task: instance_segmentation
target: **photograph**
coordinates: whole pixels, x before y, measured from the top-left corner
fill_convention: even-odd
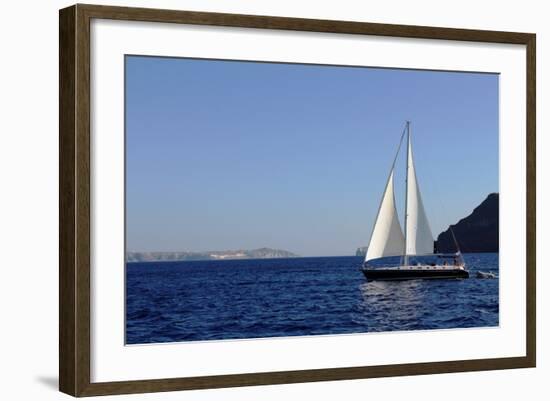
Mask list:
[[[176,342],[257,339],[266,338],[474,328],[499,326],[499,73],[422,70],[335,65],[125,55],[125,339],[127,345]]]

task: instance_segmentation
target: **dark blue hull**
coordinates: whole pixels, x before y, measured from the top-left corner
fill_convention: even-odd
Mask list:
[[[367,280],[400,280],[423,279],[461,279],[469,277],[469,273],[463,269],[440,269],[442,270],[434,269],[385,269],[381,268],[375,269],[371,269],[363,268],[362,270]]]

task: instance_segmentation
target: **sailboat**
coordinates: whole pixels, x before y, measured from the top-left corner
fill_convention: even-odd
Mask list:
[[[373,229],[363,265],[362,270],[367,280],[392,280],[448,278],[468,278],[469,274],[455,237],[453,236],[457,249],[456,253],[447,254],[435,253],[434,240],[423,204],[415,168],[412,148],[410,123],[408,120],[401,136],[397,151],[392,164]],[[406,186],[404,225],[404,232],[402,231],[397,212],[394,190],[394,169],[405,135],[407,139]],[[384,260],[388,259],[389,263],[383,264]]]

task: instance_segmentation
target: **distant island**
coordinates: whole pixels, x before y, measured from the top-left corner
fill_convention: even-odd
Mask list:
[[[463,253],[486,252],[499,252],[499,193],[491,193],[487,197],[481,204],[474,209],[472,213],[455,224],[451,226],[461,250]],[[449,229],[439,234],[435,242],[435,246],[438,252],[445,253],[451,253],[456,251],[456,247],[449,227]],[[357,248],[356,252],[356,256],[366,256],[367,246]]]
[[[279,258],[292,258],[299,257],[299,255],[284,250],[268,248],[261,248],[250,250],[232,250],[218,251],[196,252],[180,251],[182,252],[127,252],[126,257],[126,262],[182,261],[203,260],[217,260],[240,259],[256,259]]]
[[[362,256],[362,257],[366,256],[366,251],[367,253],[368,246],[365,246],[357,248],[355,255],[356,256]]]

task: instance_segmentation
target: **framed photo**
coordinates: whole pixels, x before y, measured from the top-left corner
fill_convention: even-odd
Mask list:
[[[536,359],[535,272],[535,34],[86,5],[76,5],[60,11],[60,390],[74,396],[85,396],[534,367]]]

